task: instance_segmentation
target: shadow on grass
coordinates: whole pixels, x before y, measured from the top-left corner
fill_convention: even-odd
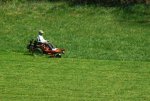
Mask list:
[[[112,14],[113,14],[116,21],[121,22],[125,22],[139,24],[150,25],[150,18],[149,20],[150,16],[150,7],[149,5],[141,4],[136,4],[132,5],[128,5],[124,6],[116,7],[117,8],[115,11],[114,10]]]
[[[122,22],[124,19],[125,23],[127,21],[133,23],[133,22],[139,24],[144,24],[149,25],[150,23],[150,6],[146,4],[142,3],[138,4],[134,3],[130,4],[121,4],[117,2],[119,1],[115,0],[117,1],[113,1],[99,0],[100,1],[96,0],[47,0],[50,2],[61,2],[59,1],[67,3],[70,7],[76,7],[81,6],[92,7],[90,6],[95,7],[102,7],[109,8],[111,9],[112,7],[117,9],[114,11],[112,11],[112,13],[115,17],[116,19],[113,20],[120,21]],[[62,6],[61,4],[60,9],[63,8],[63,4]]]

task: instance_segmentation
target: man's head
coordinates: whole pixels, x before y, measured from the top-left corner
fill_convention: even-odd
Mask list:
[[[41,30],[39,30],[39,33],[41,36],[44,32]]]

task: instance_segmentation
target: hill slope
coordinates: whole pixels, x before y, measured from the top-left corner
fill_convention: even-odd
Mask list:
[[[58,59],[49,59],[41,57],[32,57],[27,55],[15,53],[11,53],[9,54],[0,54],[0,62],[1,60],[0,68],[1,66],[0,75],[0,97],[2,101],[43,101],[47,100],[56,101],[99,101],[101,100],[106,101],[117,101],[115,100],[122,101],[139,101],[143,100],[148,101],[150,100],[149,96],[150,94],[150,86],[149,88],[150,82],[149,78],[150,76],[150,62],[132,62],[128,61],[124,62],[116,61],[107,61],[84,59],[71,59],[66,58]]]
[[[148,21],[149,15],[148,8],[142,5],[136,5],[127,9],[124,9],[116,7],[111,7],[77,6],[71,7],[64,3],[58,3],[43,2],[39,3],[34,3],[14,4],[16,3],[1,5],[0,8],[0,57],[0,100],[5,101],[102,101],[117,101],[115,100],[124,101],[144,101],[142,100],[150,101],[150,87],[150,63],[148,62],[150,59],[149,47],[150,40],[149,19]],[[31,56],[27,53],[26,46],[27,43],[30,38],[36,38],[39,29],[45,30],[45,37],[55,44],[66,49],[66,53],[63,58],[59,59],[48,58],[48,56]]]
[[[144,6],[142,5],[130,7],[128,9],[124,9],[115,7],[101,7],[79,6],[71,7],[64,3],[58,3],[42,2],[40,3],[34,3],[28,4],[30,3],[18,4],[8,4],[0,6],[0,14],[1,12],[0,19],[1,24],[0,27],[0,51],[15,52],[20,52],[22,53],[26,51],[26,45],[28,41],[32,38],[36,38],[38,30],[42,29],[45,33],[45,38],[59,47],[65,48],[67,51],[66,58],[81,58],[90,59],[113,60],[127,60],[150,61],[150,52],[149,54],[150,47],[149,42],[150,44],[150,32],[149,28],[150,24],[148,20],[150,16],[149,7]]]

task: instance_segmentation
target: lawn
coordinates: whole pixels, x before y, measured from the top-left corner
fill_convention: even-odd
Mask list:
[[[103,60],[127,60],[146,61],[150,61],[150,52],[149,54],[150,47],[149,42],[150,44],[150,32],[149,28],[150,24],[149,22],[150,12],[149,7],[141,6],[130,7],[130,9],[125,9],[118,7],[105,7],[83,6],[70,6],[64,3],[59,2],[59,3],[42,2],[40,3],[10,4],[2,5],[0,8],[0,14],[1,12],[0,19],[1,24],[0,27],[0,43],[0,51],[16,52],[20,52],[22,53],[26,51],[26,45],[28,41],[32,38],[36,39],[38,30],[42,29],[45,33],[44,37],[58,47],[65,48],[67,53],[64,57],[68,58],[96,59]],[[138,10],[134,8],[142,8]]]
[[[134,5],[127,8],[115,7],[106,7],[102,6],[98,7],[93,5],[79,5],[71,6],[63,2],[38,2],[28,3],[8,3],[0,6],[0,58],[0,101],[149,101],[150,99],[150,51],[149,53],[150,47],[150,20],[149,22],[150,14],[150,10],[149,6],[141,5]],[[45,55],[43,56],[33,56],[29,54],[26,48],[28,41],[32,38],[36,39],[39,30],[43,29],[45,33],[44,37],[54,44],[58,47],[66,49],[66,54],[61,59],[51,58]]]
[[[150,101],[150,79],[149,81],[150,73],[150,63],[148,62],[118,61],[114,61],[86,59],[63,58],[61,59],[48,59],[44,56],[43,58],[38,56],[34,57],[28,55],[15,53],[11,53],[9,54],[0,54],[1,58],[0,59],[1,63],[0,78],[0,92],[1,90],[0,97],[1,101],[51,101],[102,101],[144,101]]]

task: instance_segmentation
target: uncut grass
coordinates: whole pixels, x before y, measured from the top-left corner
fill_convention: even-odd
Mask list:
[[[132,60],[149,61],[150,57],[149,51],[150,47],[149,44],[150,40],[149,35],[150,32],[149,27],[149,23],[138,23],[139,18],[147,22],[148,15],[141,16],[136,19],[134,14],[134,19],[130,19],[122,20],[118,14],[122,14],[122,10],[118,8],[92,7],[84,6],[70,7],[66,4],[62,3],[46,3],[42,2],[40,3],[35,3],[27,4],[29,3],[15,5],[7,4],[1,7],[0,10],[1,13],[0,18],[1,26],[0,30],[1,34],[0,38],[2,38],[0,46],[2,47],[0,50],[3,51],[24,52],[26,51],[25,47],[28,40],[32,38],[36,38],[38,30],[40,29],[44,30],[46,39],[50,39],[48,40],[53,43],[58,47],[61,47],[67,50],[66,58],[91,58],[96,59],[119,60]],[[129,16],[133,17],[132,14],[128,15],[121,15],[125,17]]]
[[[68,100],[75,101],[90,101],[92,100],[97,101],[101,100],[106,101],[113,101],[117,100],[126,101],[126,100],[133,101],[140,101],[142,100],[149,101],[150,89],[149,84],[150,86],[149,75],[150,77],[149,71],[150,72],[149,68],[150,66],[149,62],[133,62],[125,61],[127,62],[113,61],[104,61],[88,59],[77,59],[69,58],[71,59],[66,58],[58,59],[49,59],[41,57],[33,57],[26,55],[15,53],[11,53],[9,54],[0,54],[1,58],[0,57],[1,65],[0,63],[1,68],[0,75],[0,89],[1,91],[0,96],[2,101],[24,101],[28,100],[33,101],[40,101],[51,100],[64,101]]]

